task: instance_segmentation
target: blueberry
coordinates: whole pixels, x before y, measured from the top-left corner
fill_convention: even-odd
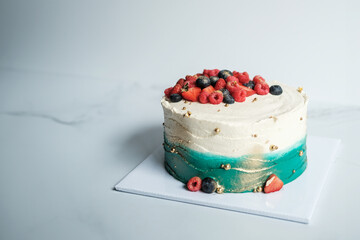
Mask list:
[[[216,82],[220,79],[218,78],[220,77],[212,76],[210,78],[211,85],[214,86],[215,86]]]
[[[219,90],[223,93],[224,98],[225,96],[226,95],[230,95],[230,92],[225,88]]]
[[[201,88],[205,88],[211,85],[210,79],[207,77],[203,76],[199,76],[196,81],[196,86]]]
[[[171,94],[170,97],[170,101],[173,102],[178,102],[182,100],[182,96],[179,94]]]
[[[202,180],[201,190],[206,193],[213,193],[215,190],[217,186],[217,184],[214,179],[210,178],[211,177],[207,177]]]
[[[246,87],[253,89],[254,89],[255,85],[255,84],[252,80],[247,83],[242,84]]]
[[[232,72],[228,70],[222,70],[218,73],[218,77],[221,78],[225,79],[224,80],[228,77],[231,76],[233,76]]]
[[[229,94],[230,95],[224,95],[223,102],[229,104],[233,104],[235,101],[233,97]]]
[[[282,86],[276,85],[274,85],[270,87],[270,94],[275,95],[281,95],[283,91],[281,87]]]

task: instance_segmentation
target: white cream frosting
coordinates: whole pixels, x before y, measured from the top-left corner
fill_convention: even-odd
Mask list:
[[[274,83],[281,86],[284,92],[278,96],[268,94],[264,96],[255,94],[246,98],[246,102],[230,104],[226,107],[224,103],[216,105],[210,104],[202,104],[198,102],[186,102],[183,100],[176,103],[171,102],[164,97],[161,101],[164,112],[164,126],[166,138],[173,143],[179,143],[193,150],[231,157],[235,157],[250,154],[258,154],[272,152],[271,147],[273,145],[277,146],[279,150],[289,147],[306,136],[306,130],[307,108],[308,99],[304,92],[300,93],[295,89],[280,83]],[[190,117],[184,116],[189,110],[191,113]],[[217,128],[221,131],[217,133],[215,130]]]

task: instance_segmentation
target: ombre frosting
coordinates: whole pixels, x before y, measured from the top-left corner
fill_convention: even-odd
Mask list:
[[[214,178],[220,186],[224,187],[224,192],[238,192],[251,191],[255,188],[263,185],[267,177],[273,173],[277,175],[285,184],[298,177],[305,169],[307,164],[306,149],[306,138],[307,98],[304,93],[280,83],[275,83],[282,87],[283,93],[278,96],[268,94],[263,96],[257,95],[247,97],[245,102],[228,105],[222,104],[216,105],[182,101],[174,103],[164,97],[161,101],[164,112],[165,166],[169,173],[184,183],[194,176]],[[222,164],[228,164],[232,167],[227,170],[220,168]]]

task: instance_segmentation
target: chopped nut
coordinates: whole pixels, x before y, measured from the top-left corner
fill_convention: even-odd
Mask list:
[[[182,110],[186,110],[186,107],[183,107]]]
[[[252,101],[253,102],[257,101],[257,100],[256,96]]]

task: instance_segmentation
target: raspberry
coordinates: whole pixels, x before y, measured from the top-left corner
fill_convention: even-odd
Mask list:
[[[166,89],[165,90],[164,92],[165,96],[169,98],[171,94],[171,92],[173,89],[173,87],[170,87]]]
[[[176,84],[172,90],[170,95],[175,94],[180,94],[181,92],[182,86],[180,84]]]
[[[223,100],[223,95],[221,91],[216,91],[212,93],[208,96],[208,98],[210,103],[213,104],[220,104]]]
[[[202,92],[202,94],[201,92],[198,98],[198,101],[203,104],[205,104],[209,102],[208,96],[210,95],[210,94],[206,92]]]
[[[233,76],[234,76],[238,79],[240,83],[245,84],[243,83],[248,83],[250,80],[248,73],[246,72],[241,73],[235,71],[233,72]]]
[[[208,75],[208,77],[215,76],[217,76],[220,70],[216,69],[210,70],[204,69],[203,74],[204,75]]]
[[[257,94],[260,95],[265,95],[269,93],[269,88],[268,83],[267,85],[264,81],[264,83],[260,83],[256,84],[254,89]]]
[[[196,176],[194,177],[193,177],[187,182],[187,186],[188,190],[192,191],[193,192],[199,191],[201,188],[202,182],[201,178],[200,178]]]
[[[237,90],[231,93],[232,96],[236,102],[244,102],[246,99],[246,95],[247,95],[246,91],[245,91],[241,89],[237,89]]]
[[[226,87],[226,83],[224,79],[220,78],[216,83],[215,85],[215,89],[218,90],[222,89]]]
[[[186,80],[184,83],[184,88],[192,88],[196,86],[196,81],[194,81]]]
[[[257,76],[254,76],[253,80],[255,84],[261,83],[265,83],[265,79],[259,75],[255,75]]]
[[[177,83],[178,84],[180,84],[183,88],[185,80],[185,79],[182,78],[178,80]]]
[[[233,76],[229,76],[229,78],[228,76],[226,80],[227,82],[231,81],[235,81],[239,83],[239,81],[237,77]]]
[[[197,78],[197,77],[191,75],[187,75],[185,78],[187,82],[188,81],[195,82]]]
[[[228,80],[230,78],[233,78],[231,79],[227,82],[226,87],[230,92],[231,93],[237,90],[238,90],[240,85],[236,77],[231,76],[229,77],[228,76]]]

